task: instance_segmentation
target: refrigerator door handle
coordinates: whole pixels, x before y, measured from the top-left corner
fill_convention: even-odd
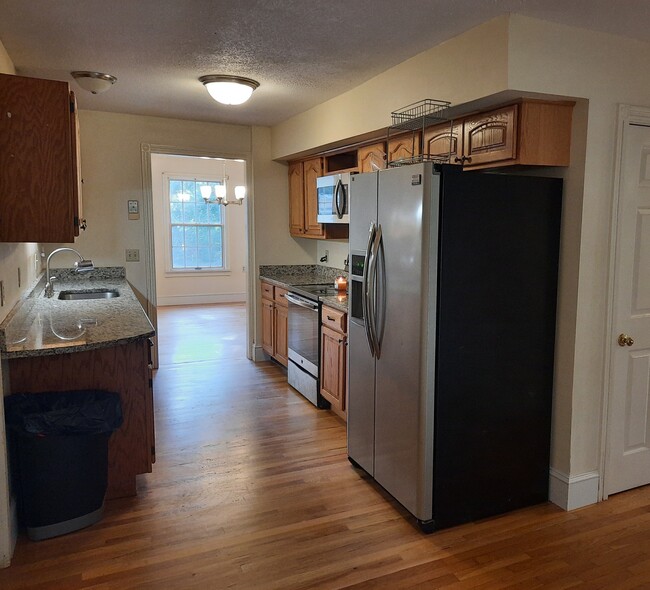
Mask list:
[[[375,358],[375,353],[373,345],[372,335],[370,331],[369,304],[369,278],[371,250],[375,235],[376,227],[373,221],[371,222],[369,230],[368,240],[365,254],[362,281],[362,310],[364,321],[364,327],[369,348],[372,357]]]
[[[380,349],[377,332],[377,309],[376,309],[378,293],[377,286],[377,265],[379,257],[379,251],[382,238],[382,229],[380,224],[378,224],[372,245],[369,263],[369,287],[368,308],[369,316],[367,321],[374,351],[375,358],[380,359]]]
[[[380,358],[382,345],[386,314],[386,283],[385,260],[383,234],[381,230],[381,226],[379,226],[377,243],[377,259],[375,263],[375,283],[378,287],[377,291],[376,302],[379,312],[375,314],[375,341],[376,357]]]

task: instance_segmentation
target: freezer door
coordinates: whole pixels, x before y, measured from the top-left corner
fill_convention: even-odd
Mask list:
[[[358,311],[362,306],[358,299],[363,296],[361,282],[354,279],[351,282],[351,296],[353,313],[350,318],[348,332],[348,351],[349,355],[348,370],[348,407],[347,414],[348,456],[372,476],[374,472],[374,430],[375,360],[369,347],[364,317]],[[361,263],[366,257],[370,227],[376,221],[377,207],[377,187],[378,177],[376,173],[352,175],[350,182],[350,236],[349,234],[351,271],[353,275],[361,268],[367,272]]]
[[[376,364],[375,449],[374,478],[419,520],[427,521],[433,517],[433,430],[434,374],[439,188],[439,176],[432,174],[431,164],[418,164],[379,172],[378,223],[383,239],[380,252],[378,285],[385,284],[385,291],[378,293],[377,306],[380,325],[377,330],[381,338],[381,355]]]
[[[368,473],[374,476],[375,412],[374,408],[375,402],[375,361],[366,342],[366,333],[362,323],[350,320],[348,331],[349,369],[347,423],[348,445],[348,456]]]
[[[367,245],[368,231],[371,222],[376,222],[377,216],[377,198],[378,172],[376,172],[352,175],[350,179],[349,191],[350,205],[349,244],[350,250],[361,250],[365,251]]]

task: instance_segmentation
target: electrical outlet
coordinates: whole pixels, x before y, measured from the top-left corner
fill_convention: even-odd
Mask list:
[[[139,262],[140,260],[139,249],[126,249],[125,254],[126,252],[126,261],[129,262]]]

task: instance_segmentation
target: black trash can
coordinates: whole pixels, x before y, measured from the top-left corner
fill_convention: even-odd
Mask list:
[[[40,540],[62,535],[91,525],[101,520],[107,483],[108,461],[108,441],[112,432],[122,425],[122,410],[118,394],[99,390],[17,394],[5,397],[5,409],[13,476],[17,490],[21,520],[26,527],[29,539]]]

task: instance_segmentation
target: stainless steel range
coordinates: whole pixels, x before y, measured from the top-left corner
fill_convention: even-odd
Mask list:
[[[336,294],[337,290],[330,284],[316,284],[310,285],[293,286],[286,296],[288,303],[288,383],[312,403],[320,408],[327,408],[330,404],[320,395],[319,386],[320,341],[319,335],[321,304],[319,297]]]

